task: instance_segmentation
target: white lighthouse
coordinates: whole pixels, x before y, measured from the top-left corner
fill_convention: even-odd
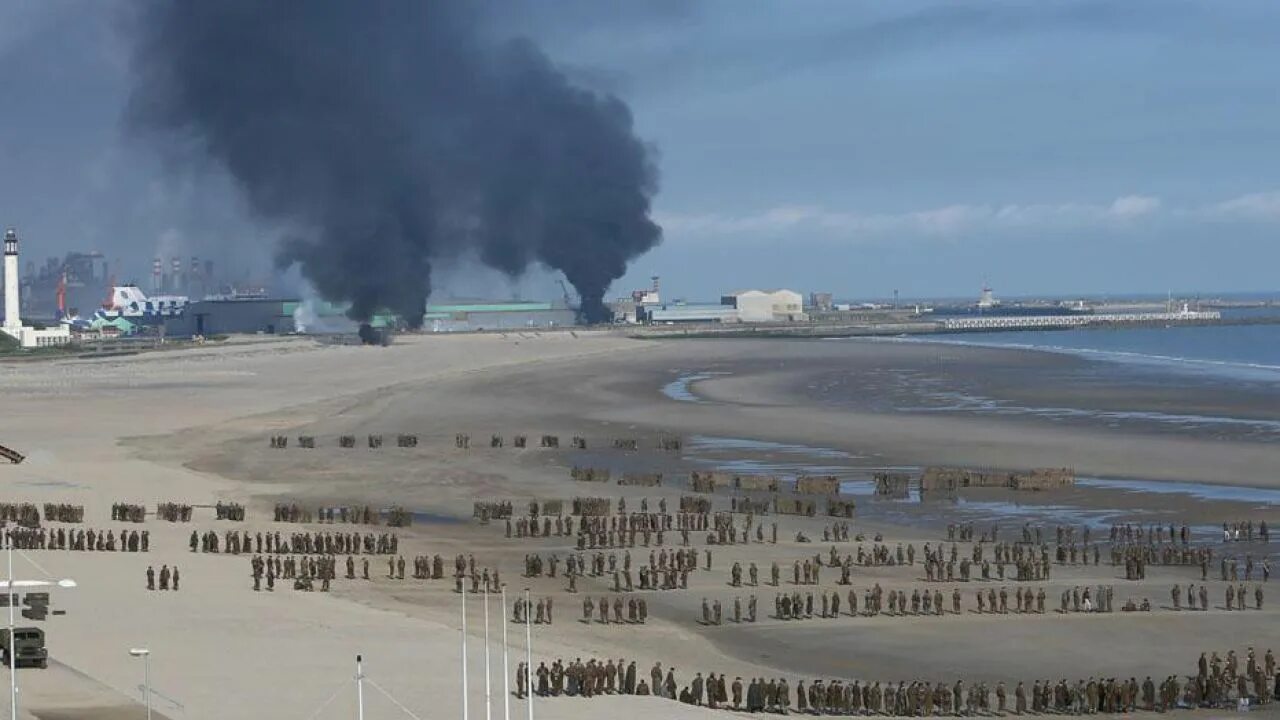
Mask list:
[[[4,319],[0,330],[18,341],[23,348],[40,348],[67,344],[70,340],[70,331],[66,325],[58,324],[52,327],[23,327],[20,314],[20,293],[18,269],[18,239],[16,231],[11,228],[4,233]]]
[[[16,339],[21,339],[21,325],[19,304],[20,300],[18,266],[18,238],[15,230],[11,228],[5,231],[4,240],[4,282],[5,302],[3,331]]]

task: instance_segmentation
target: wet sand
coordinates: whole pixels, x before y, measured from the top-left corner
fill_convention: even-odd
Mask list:
[[[153,648],[153,682],[189,716],[279,717],[285,708],[306,716],[351,676],[353,655],[364,653],[370,675],[416,713],[458,714],[458,600],[449,581],[387,580],[383,558],[372,558],[373,581],[336,581],[333,593],[252,593],[247,558],[189,553],[190,530],[295,530],[269,521],[272,503],[404,505],[423,520],[400,534],[402,555],[473,553],[479,566],[498,567],[510,588],[556,598],[556,624],[535,629],[536,659],[609,657],[676,666],[682,684],[697,670],[744,676],[835,677],[887,680],[1022,679],[1191,673],[1199,651],[1280,646],[1274,611],[1045,616],[772,620],[773,589],[759,587],[760,623],[705,628],[697,622],[702,597],[731,601],[752,591],[727,587],[732,562],[789,565],[829,546],[795,541],[796,531],[820,538],[824,519],[778,517],[780,543],[716,547],[714,570],[694,573],[689,591],[646,592],[652,621],[642,628],[578,622],[581,601],[558,579],[518,577],[525,552],[566,554],[569,539],[507,540],[501,526],[470,522],[472,501],[604,495],[676,505],[689,469],[838,474],[857,497],[875,469],[940,463],[1017,468],[1070,465],[1099,481],[1070,490],[1040,493],[967,492],[956,498],[895,502],[860,496],[855,529],[894,543],[938,543],[948,521],[997,522],[1010,533],[1024,522],[1102,526],[1126,521],[1192,524],[1200,542],[1215,543],[1219,523],[1252,518],[1280,526],[1280,503],[1267,493],[1214,493],[1215,485],[1280,487],[1280,444],[1234,429],[1209,437],[1140,418],[1052,422],[1035,416],[899,412],[900,396],[868,381],[821,403],[805,378],[873,376],[889,367],[936,389],[939,382],[1021,373],[1007,392],[992,380],[982,392],[1026,404],[1014,387],[1031,382],[1045,405],[1194,414],[1209,412],[1280,421],[1258,398],[1170,384],[1162,395],[1145,380],[1094,396],[1060,378],[1083,372],[1083,360],[1040,353],[885,343],[717,341],[637,341],[599,333],[407,338],[394,348],[320,348],[303,339],[273,340],[127,359],[0,366],[0,385],[15,423],[0,441],[29,453],[28,463],[0,468],[12,501],[84,503],[89,527],[109,527],[109,503],[181,501],[207,506],[220,499],[249,504],[248,523],[215,522],[205,506],[191,525],[148,521],[153,550],[147,556],[36,551],[30,555],[53,576],[74,576],[82,586],[55,598],[69,613],[46,623],[53,657],[109,688],[131,688],[141,671],[124,653],[140,643]],[[1104,566],[1061,569],[1046,586],[1051,606],[1064,585],[1113,583],[1118,605],[1131,595],[1165,605],[1171,585],[1200,579],[1191,568],[1154,568],[1143,583],[1128,583]],[[548,700],[557,716],[573,718],[601,712],[701,717],[707,713],[654,699]],[[584,486],[567,478],[574,464],[666,473],[671,480],[660,489]],[[587,451],[483,448],[490,433],[587,437]],[[857,569],[853,587],[923,588],[918,567]],[[146,564],[181,564],[182,593],[147,593],[142,586]],[[660,431],[685,437],[684,453],[613,451],[612,437],[637,437],[649,449]],[[483,707],[481,647],[472,625],[470,711]],[[338,449],[338,435],[384,433],[389,445],[380,451]],[[266,439],[273,433],[316,435],[319,448],[271,450]],[[398,431],[419,434],[418,449],[390,448]],[[1154,492],[1137,481],[1182,482],[1186,492]],[[612,594],[601,577],[580,583],[584,594]],[[471,432],[473,450],[453,448],[455,432]],[[1274,554],[1275,543],[1230,551]],[[963,587],[965,609],[972,607],[972,586]],[[837,590],[829,568],[822,589]]]

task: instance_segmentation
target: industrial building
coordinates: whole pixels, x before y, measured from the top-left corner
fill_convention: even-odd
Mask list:
[[[48,327],[40,327],[22,324],[20,309],[21,292],[18,271],[19,259],[18,238],[15,230],[9,228],[4,234],[4,297],[5,303],[3,324],[0,328],[4,333],[18,342],[21,347],[26,349],[57,346],[68,344],[71,339],[69,328],[61,323]]]
[[[224,298],[212,298],[188,303],[181,316],[166,319],[164,323],[164,334],[171,336],[205,336],[231,334],[284,334],[296,332],[295,314],[300,302],[294,299],[251,297],[242,298],[228,297]]]
[[[655,324],[697,323],[733,323],[740,322],[737,309],[725,305],[705,304],[674,304],[668,305],[645,307],[642,311],[642,321]]]
[[[577,315],[575,310],[564,303],[529,301],[504,301],[443,304],[427,304],[423,328],[435,332],[458,332],[491,330],[546,329],[576,325]]]
[[[722,297],[721,304],[737,309],[739,321],[746,323],[788,322],[802,322],[808,319],[804,311],[803,299],[800,293],[784,289],[750,290],[736,291]]]

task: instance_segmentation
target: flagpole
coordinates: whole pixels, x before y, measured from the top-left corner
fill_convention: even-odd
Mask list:
[[[508,654],[507,622],[505,613],[507,609],[505,590],[505,583],[501,588],[502,612],[503,618],[502,622],[503,662],[502,668],[504,685],[504,720],[510,720],[510,704]]]
[[[485,669],[485,720],[492,720],[491,715],[491,692],[490,669],[490,643],[489,620],[488,584],[486,584],[484,589],[483,600],[483,611],[485,630],[484,629],[485,647],[484,651]]]
[[[534,676],[534,670],[532,664],[532,642],[531,629],[532,623],[529,617],[529,611],[530,605],[528,588],[524,590],[525,600],[526,644],[526,666],[527,684],[529,689],[528,696],[528,720],[533,720],[534,716],[533,704],[534,704],[533,680]]]
[[[464,584],[462,590],[461,597],[462,601],[461,610],[462,623],[461,628],[461,655],[462,661],[461,665],[462,683],[462,706],[463,720],[469,720],[468,695],[467,644],[466,601],[466,589]]]

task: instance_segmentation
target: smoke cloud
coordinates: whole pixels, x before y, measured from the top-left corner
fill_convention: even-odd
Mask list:
[[[603,319],[603,294],[631,260],[661,241],[661,230],[649,217],[658,179],[652,150],[635,136],[630,109],[619,98],[574,86],[532,40],[499,36],[487,13],[500,12],[503,3],[317,0],[303,3],[232,0],[205,2],[150,0],[133,6],[133,81],[128,119],[131,129],[224,167],[235,180],[255,218],[284,232],[275,254],[281,266],[295,265],[324,298],[351,303],[350,317],[361,322],[386,307],[414,326],[421,325],[433,261],[470,256],[515,278],[536,262],[562,272],[579,293],[584,320]]]

